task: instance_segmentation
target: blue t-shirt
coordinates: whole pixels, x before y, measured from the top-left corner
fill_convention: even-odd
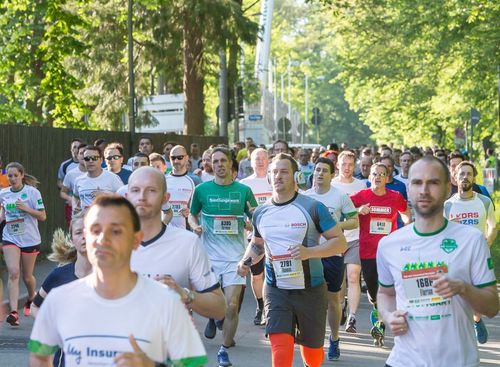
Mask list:
[[[125,186],[128,182],[130,176],[132,172],[126,169],[123,168],[119,171],[121,172],[116,173],[120,178]]]

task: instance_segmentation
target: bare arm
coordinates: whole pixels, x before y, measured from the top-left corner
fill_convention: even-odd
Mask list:
[[[243,257],[238,264],[238,269],[237,271],[239,275],[245,277],[250,270],[250,266],[244,264],[246,259],[251,258],[252,260],[251,264],[255,264],[259,262],[265,254],[264,244],[264,240],[262,238],[253,236],[251,241],[247,247],[245,253]]]
[[[199,223],[198,217],[196,214],[196,216],[190,213],[188,218],[188,222],[191,228],[195,234],[200,235],[203,231],[203,229]]]
[[[488,213],[487,224],[487,231],[486,240],[489,247],[491,247],[497,236],[498,232],[498,227],[497,225],[495,216],[493,211],[490,213]]]
[[[35,354],[34,353],[30,353],[29,358],[29,367],[51,367],[53,366],[52,361],[52,355],[48,356],[44,356]]]
[[[406,210],[404,212],[400,212],[401,217],[405,225],[409,224],[411,221],[411,210],[409,206],[407,206]]]
[[[46,214],[45,210],[40,210],[34,209],[30,207],[20,200],[16,201],[16,206],[18,210],[21,210],[27,213],[39,221],[45,221],[46,219]]]
[[[31,317],[36,318],[36,317],[40,307],[36,306],[34,302],[32,302],[30,308],[31,311],[30,316],[33,316]],[[47,296],[47,295],[46,291],[42,288],[41,287],[37,294],[40,295],[44,300]]]
[[[166,225],[168,225],[172,219],[173,217],[173,211],[171,207],[169,209],[163,212],[162,222]]]
[[[406,318],[407,312],[402,310],[396,310],[396,295],[394,287],[387,287],[379,286],[377,297],[377,305],[379,313],[382,319],[389,328],[390,328],[393,335],[397,336],[405,334],[407,331],[409,326]]]
[[[60,197],[66,201],[66,202],[70,203],[72,202],[72,198],[69,194],[70,191],[68,187],[62,186],[60,192]]]
[[[338,222],[338,224],[342,230],[350,230],[355,229],[359,227],[359,220],[357,215],[354,216],[349,218],[344,221],[340,222]]]
[[[434,291],[443,298],[450,298],[456,295],[460,296],[473,308],[475,312],[479,313],[491,318],[495,316],[499,311],[500,307],[498,293],[495,285],[488,286],[483,288],[478,288],[460,279],[452,279],[445,274],[443,275],[436,275],[432,277],[429,277],[433,282]]]

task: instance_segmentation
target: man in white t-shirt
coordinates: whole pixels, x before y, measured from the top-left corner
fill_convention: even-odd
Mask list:
[[[333,218],[337,221],[339,226],[343,231],[356,229],[359,225],[357,210],[346,193],[336,188],[331,186],[331,181],[335,173],[335,168],[332,161],[328,158],[317,158],[313,174],[313,187],[305,192],[304,195],[309,196],[322,203],[327,207]],[[339,335],[339,329],[341,321],[342,307],[342,294],[341,290],[344,277],[344,258],[342,254],[337,254],[333,256],[322,258],[323,269],[328,291],[328,321],[331,332],[329,339],[330,343],[327,355],[329,360],[336,360],[340,358]],[[346,218],[342,221],[339,221],[340,218]],[[320,242],[324,242],[323,237]]]
[[[67,205],[72,206],[72,200],[73,194],[74,184],[77,178],[85,174],[87,170],[85,166],[84,155],[85,149],[88,145],[85,143],[79,143],[77,157],[79,164],[76,168],[73,168],[67,172],[64,178],[60,192],[60,196],[65,200]],[[73,213],[73,207],[72,209],[72,215]]]
[[[251,175],[241,180],[240,183],[244,184],[250,187],[259,206],[263,204],[272,197],[272,189],[267,175],[269,163],[268,152],[262,148],[258,148],[253,150],[250,157],[252,166],[254,173]],[[254,325],[260,325],[264,322],[263,317],[264,302],[263,297],[264,271],[264,257],[258,263],[251,266],[251,284],[253,293],[257,303],[257,308],[254,320]]]
[[[198,236],[191,232],[171,225],[167,226],[161,221],[162,205],[167,202],[169,196],[163,175],[153,167],[143,167],[133,172],[129,181],[127,198],[135,207],[139,216],[144,237],[139,247],[132,253],[131,268],[142,275],[155,279],[169,286],[180,294],[182,300],[194,311],[206,317],[222,319],[225,313],[225,300],[218,281],[212,270],[208,257]]]
[[[129,201],[116,195],[105,194],[98,197],[89,209],[85,219],[85,234],[88,257],[93,269],[91,274],[86,277],[59,287],[49,293],[36,318],[28,345],[31,367],[47,367],[52,365],[52,355],[59,347],[65,352],[65,367],[88,366],[124,366],[147,367],[160,363],[178,365],[202,366],[207,363],[206,352],[189,314],[177,293],[156,282],[138,275],[130,269],[131,252],[140,245],[143,237],[137,213]]]
[[[90,206],[92,202],[99,194],[106,193],[116,193],[123,185],[123,183],[119,177],[115,174],[102,168],[103,156],[101,150],[94,146],[87,146],[85,149],[83,158],[87,173],[77,178],[75,181],[73,193],[73,207],[75,212],[82,210]]]
[[[211,160],[212,150],[208,149],[203,152],[202,156],[201,163],[202,168],[194,171],[194,174],[199,176],[202,182],[212,181],[215,178]]]
[[[349,308],[349,314],[346,325],[346,332],[357,333],[356,324],[356,314],[360,301],[361,290],[360,285],[361,263],[359,255],[359,227],[351,230],[345,230],[344,232],[348,245],[348,249],[344,255],[344,263],[346,264],[347,282],[347,296]],[[336,188],[345,193],[351,195],[361,190],[366,189],[366,182],[357,179],[353,177],[355,167],[356,157],[353,152],[347,150],[340,153],[337,163],[337,167],[339,171],[339,175],[333,179],[331,185]]]
[[[170,151],[170,160],[172,167],[172,171],[166,176],[167,184],[167,190],[170,196],[169,202],[172,208],[173,214],[172,225],[181,228],[186,229],[186,222],[189,215],[189,209],[191,204],[191,200],[196,186],[193,180],[189,175],[187,166],[189,157],[185,148],[181,145],[175,145]]]
[[[399,158],[400,168],[399,174],[394,177],[396,179],[404,183],[408,189],[408,179],[409,171],[410,167],[413,162],[413,158],[412,154],[408,151],[402,152]]]
[[[395,344],[387,361],[387,366],[398,367],[427,366],[446,367],[451,365],[462,366],[479,366],[479,355],[472,320],[473,311],[493,318],[499,311],[499,301],[492,259],[486,241],[479,230],[446,220],[443,216],[443,205],[451,189],[449,172],[445,164],[435,157],[425,156],[413,164],[410,170],[409,195],[415,210],[415,222],[390,234],[380,241],[376,256],[379,282],[378,299],[379,314],[393,334]]]
[[[454,173],[458,188],[458,192],[444,203],[444,216],[448,219],[466,225],[470,225],[480,230],[484,235],[489,246],[491,247],[497,235],[497,227],[493,204],[489,198],[473,191],[473,186],[477,172],[475,166],[470,161],[462,161],[456,168]],[[475,314],[474,316],[476,335],[479,343],[482,344],[486,343],[488,339],[488,332],[480,314]]]

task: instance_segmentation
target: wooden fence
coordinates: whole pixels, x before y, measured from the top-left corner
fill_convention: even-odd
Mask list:
[[[70,148],[70,143],[73,138],[79,138],[92,144],[97,138],[102,138],[109,142],[117,141],[123,144],[126,157],[130,156],[130,148],[131,134],[127,132],[96,131],[16,125],[0,125],[0,151],[3,157],[4,167],[9,162],[15,161],[23,164],[27,172],[37,177],[41,184],[39,186],[47,211],[47,221],[39,224],[42,238],[42,247],[45,251],[49,250],[53,231],[58,227],[65,228],[64,211],[64,201],[60,198],[57,183],[57,171],[61,162],[71,157]],[[222,137],[206,136],[194,136],[170,134],[134,134],[135,145],[133,153],[137,152],[137,144],[140,137],[145,136],[151,137],[154,143],[155,151],[161,153],[163,142],[172,141],[185,146],[188,150],[191,143],[195,142],[199,144],[201,153],[212,144],[227,143],[227,139]]]

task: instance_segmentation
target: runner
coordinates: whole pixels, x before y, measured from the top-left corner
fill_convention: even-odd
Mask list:
[[[64,232],[59,229],[54,233],[52,245],[52,253],[46,258],[59,264],[46,278],[36,295],[31,305],[31,316],[36,317],[37,313],[48,293],[53,289],[59,286],[84,277],[91,273],[91,265],[87,258],[85,239],[83,232],[84,224],[84,211],[74,215],[71,221],[69,230],[71,235],[71,242],[68,241]],[[54,355],[53,364],[56,367],[64,367],[64,353],[59,349]]]
[[[60,191],[60,195],[72,209],[72,217],[74,214],[74,209],[72,204],[73,196],[74,184],[77,178],[85,174],[87,171],[86,166],[85,168],[84,154],[87,144],[82,142],[78,147],[78,153],[77,155],[79,163],[77,167],[72,169],[65,175],[62,186]]]
[[[0,189],[9,187],[10,186],[6,170],[3,167],[3,158],[1,152],[0,154]]]
[[[472,188],[477,175],[477,171],[474,165],[468,161],[462,161],[456,168],[454,172],[459,191],[444,203],[444,214],[447,219],[453,221],[466,225],[470,225],[480,230],[484,235],[488,246],[491,247],[497,235],[497,227],[493,204],[489,198],[481,194],[475,193]],[[486,326],[481,318],[480,314],[474,314],[476,336],[479,343],[482,344],[486,343],[488,339],[488,332]]]
[[[167,165],[164,156],[158,153],[152,152],[149,156],[150,165],[158,170],[165,175],[167,174]],[[170,151],[170,149],[167,150]]]
[[[96,146],[86,146],[84,153],[84,160],[87,173],[77,178],[75,181],[73,193],[73,204],[74,212],[77,212],[86,208],[89,207],[97,195],[108,192],[114,193],[121,187],[123,186],[123,183],[119,177],[113,173],[102,169],[102,164],[103,158],[102,153]]]
[[[357,211],[349,197],[346,193],[330,185],[335,171],[333,162],[325,158],[318,158],[314,168],[313,181],[313,188],[305,192],[304,195],[309,196],[325,205],[333,218],[338,223],[338,227],[343,230],[353,230],[359,226],[358,215]],[[329,347],[327,356],[329,360],[336,360],[340,358],[340,349],[339,328],[341,323],[343,294],[341,291],[344,278],[344,258],[341,253],[333,256],[322,258],[323,269],[328,291],[328,322],[331,332],[329,339]],[[337,221],[341,217],[346,219],[343,221]],[[326,241],[322,238],[321,243]]]
[[[212,166],[211,158],[212,154],[212,149],[208,149],[203,152],[202,156],[201,165],[202,165],[201,169],[195,170],[194,174],[198,175],[201,178],[202,182],[212,181],[214,178],[214,172]]]
[[[194,172],[194,170],[198,169],[201,161],[200,150],[199,145],[196,143],[192,143],[190,146],[190,158],[189,158],[191,166],[190,173]]]
[[[406,184],[394,178],[394,168],[395,160],[390,156],[385,156],[380,159],[380,162],[386,166],[388,171],[386,186],[386,189],[388,189],[399,192],[407,202],[408,198],[406,188]],[[400,228],[404,226],[402,219],[398,213],[397,224],[397,228]]]
[[[131,171],[123,168],[123,163],[124,159],[123,152],[123,146],[119,143],[115,142],[107,145],[104,151],[104,155],[107,167],[109,171],[114,173],[119,176],[123,184],[127,184],[129,178],[131,174]]]
[[[253,143],[248,146],[246,150],[247,152],[247,156],[245,157],[240,161],[239,160],[238,169],[238,174],[237,176],[239,180],[241,180],[253,174],[254,173],[252,167],[251,160],[251,156],[252,152],[258,147]]]
[[[378,317],[376,298],[378,286],[378,278],[376,262],[376,253],[379,241],[381,239],[397,229],[397,214],[400,213],[405,224],[410,222],[410,217],[409,209],[406,202],[400,193],[385,188],[388,172],[387,167],[381,163],[377,163],[372,166],[370,173],[370,177],[371,187],[361,191],[351,196],[352,201],[358,209],[360,225],[360,257],[363,276],[367,286],[368,298],[373,305],[373,309],[370,316],[373,325],[371,332],[375,346],[384,346],[384,337],[385,325]]]
[[[460,153],[454,152],[449,155],[448,160],[448,166],[450,174],[451,184],[451,195],[455,195],[458,191],[458,187],[455,174],[457,166],[463,161],[465,160],[464,156]],[[482,185],[476,184],[478,183],[473,183],[472,190],[477,193],[484,195],[491,199],[491,197],[487,189]]]
[[[310,161],[311,155],[309,150],[301,148],[298,153],[299,157],[298,163],[299,167],[299,169],[302,173],[304,177],[304,179],[307,184],[307,189],[311,188],[312,180],[310,178],[313,174],[315,168],[315,164]]]
[[[262,148],[258,148],[251,153],[251,163],[254,173],[250,176],[242,180],[241,183],[250,187],[257,201],[258,205],[262,205],[272,197],[272,189],[267,175],[269,164],[268,152]],[[264,257],[259,262],[251,266],[251,284],[254,297],[256,299],[257,307],[254,322],[255,325],[262,325],[265,321],[263,314],[264,305],[263,296],[264,272]],[[249,236],[251,240],[251,235],[249,232]]]
[[[78,147],[83,141],[77,138],[72,139],[70,147],[71,157],[60,164],[57,175],[57,184],[59,189],[63,188],[62,187],[65,176],[71,169],[75,168],[79,165],[78,156]],[[65,211],[65,218],[68,225],[71,219],[72,211],[72,203],[69,203],[66,201],[64,209]]]
[[[363,181],[366,183],[370,181],[369,180],[370,169],[373,163],[373,158],[370,156],[364,156],[360,159],[359,166],[360,173],[355,176],[356,179]]]
[[[479,358],[472,320],[472,311],[493,317],[499,312],[499,302],[492,260],[484,238],[477,229],[447,221],[443,216],[443,204],[450,193],[450,177],[446,166],[435,157],[426,156],[413,164],[410,170],[409,195],[416,212],[415,222],[382,239],[377,254],[377,263],[380,285],[378,299],[380,314],[395,337],[393,348],[385,366],[399,367],[428,366],[444,367],[451,366],[479,366]]]
[[[131,268],[144,276],[153,278],[169,286],[179,293],[183,302],[192,310],[206,317],[223,318],[225,311],[225,301],[218,282],[198,236],[187,230],[164,225],[161,220],[162,206],[168,199],[164,176],[154,168],[144,167],[134,171],[131,177],[127,197],[137,210],[139,216],[144,237],[139,248],[132,252]]]
[[[142,136],[144,137],[140,137],[139,141],[138,148],[139,153],[146,154],[144,155],[148,156],[154,151],[154,147],[152,139],[150,137]],[[135,155],[131,157],[130,157],[127,163],[128,166],[132,166],[133,160],[134,162]]]
[[[348,248],[344,255],[344,263],[346,264],[347,286],[347,297],[349,309],[345,331],[351,333],[356,333],[356,316],[360,301],[361,289],[360,285],[361,263],[359,253],[359,225],[358,228],[344,231]],[[349,151],[342,151],[338,158],[338,165],[339,175],[332,179],[332,186],[349,195],[351,195],[360,191],[366,189],[366,183],[353,177],[355,165],[355,154]]]
[[[245,277],[250,269],[247,265],[247,258],[251,257],[251,263],[257,263],[265,253],[266,257],[266,283],[264,291],[266,322],[266,332],[269,336],[272,353],[272,366],[277,367],[291,367],[293,362],[294,346],[294,337],[299,344],[304,363],[310,367],[319,367],[324,359],[323,345],[326,325],[327,291],[320,259],[345,251],[346,243],[340,228],[322,203],[298,193],[294,177],[298,170],[298,165],[290,155],[281,153],[274,157],[271,164],[271,178],[273,190],[272,201],[258,207],[253,218],[254,232],[252,240],[238,265],[238,273]],[[318,244],[321,234],[328,241]]]
[[[51,356],[58,347],[64,350],[66,367],[101,365],[133,366],[138,367],[152,366],[156,363],[170,363],[178,365],[203,366],[207,361],[204,348],[186,309],[175,292],[156,282],[140,276],[130,270],[130,259],[132,250],[138,247],[143,237],[137,213],[129,201],[116,195],[103,194],[97,198],[89,209],[85,218],[85,234],[88,258],[92,266],[92,272],[89,276],[54,289],[48,295],[36,318],[28,346],[30,353],[30,366],[51,366]],[[70,299],[71,307],[67,306]]]
[[[287,142],[283,140],[276,140],[273,145],[273,155],[276,155],[280,153],[289,153],[289,147]]]
[[[168,141],[163,144],[163,157],[165,161],[166,167],[165,175],[170,173],[172,169],[172,165],[170,161],[170,152],[172,148],[176,145],[178,145],[174,142],[172,142]]]
[[[167,190],[170,196],[169,202],[172,207],[174,217],[171,222],[173,226],[186,229],[186,222],[189,215],[189,210],[196,184],[190,176],[187,167],[189,157],[185,148],[181,145],[175,145],[170,151],[170,159],[172,166],[172,172],[166,176],[167,184]]]
[[[28,299],[24,305],[23,312],[25,316],[30,316],[30,306],[36,291],[36,280],[33,274],[36,258],[40,251],[41,238],[37,222],[46,220],[46,212],[40,192],[36,188],[38,182],[36,178],[26,173],[24,168],[20,163],[12,162],[7,165],[6,169],[10,187],[0,190],[0,222],[6,221],[2,234],[2,249],[8,272],[8,288],[10,312],[5,320],[12,326],[19,326],[18,304],[19,292],[19,278],[21,270],[24,283],[28,292]]]
[[[400,164],[400,173],[394,177],[396,179],[404,183],[407,188],[408,186],[408,178],[410,166],[412,165],[413,161],[413,157],[409,151],[404,151],[406,152],[401,153],[399,160]]]
[[[222,328],[223,342],[218,353],[218,361],[220,366],[232,366],[227,351],[233,344],[238,322],[239,302],[242,289],[246,282],[245,278],[240,277],[236,272],[238,262],[245,250],[246,241],[245,236],[245,215],[250,216],[257,204],[250,188],[232,180],[232,166],[233,162],[231,153],[227,148],[217,147],[212,151],[212,165],[216,174],[215,179],[197,186],[193,196],[189,219],[189,223],[194,232],[201,236],[214,270],[222,286],[226,299],[227,309]],[[214,322],[210,320],[204,334],[211,339],[215,334]]]

